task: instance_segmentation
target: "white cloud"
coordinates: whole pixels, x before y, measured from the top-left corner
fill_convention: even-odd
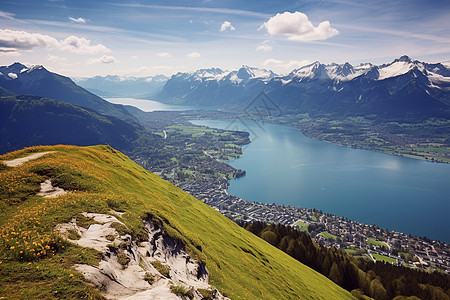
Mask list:
[[[257,46],[256,51],[262,51],[267,52],[272,51],[272,45],[271,47],[270,42],[269,40],[265,40],[261,45]]]
[[[111,52],[112,51],[102,44],[91,45],[91,41],[82,37],[70,36],[63,40],[58,40],[52,36],[36,33],[31,33],[23,31],[17,31],[6,29],[0,29],[0,48],[2,53],[11,52],[16,52],[19,50],[30,50],[36,48],[58,49],[71,52],[84,54],[105,53]]]
[[[47,60],[51,62],[61,62],[66,61],[66,58],[62,58],[55,55],[53,55],[49,54],[48,56],[47,54]]]
[[[104,55],[99,58],[91,59],[87,62],[91,64],[99,63],[108,64],[112,63],[116,63],[117,61],[117,59],[115,57],[107,55]]]
[[[61,49],[67,51],[84,54],[105,53],[109,53],[112,51],[109,49],[105,46],[101,44],[91,45],[91,41],[83,37],[69,36],[61,42],[62,46]]]
[[[50,48],[55,48],[59,46],[59,42],[54,38],[50,36],[36,33],[30,33],[23,31],[15,31],[7,29],[0,29],[0,47],[14,50],[18,49],[25,50],[29,50],[37,47]]]
[[[192,58],[197,58],[201,57],[201,54],[197,52],[194,52],[187,54],[187,57]]]
[[[229,21],[225,21],[221,26],[219,30],[221,32],[226,31],[228,29],[232,31],[235,30],[235,29]]]
[[[329,21],[323,21],[316,27],[310,22],[306,14],[297,11],[293,13],[285,12],[281,14],[279,13],[272,17],[259,28],[265,28],[271,36],[280,35],[286,36],[289,40],[296,41],[304,41],[325,40],[340,33],[337,29],[332,28]]]
[[[139,59],[139,56],[134,55],[130,57],[133,59]]]
[[[0,55],[7,56],[20,56],[20,53],[17,51],[19,50],[14,48],[0,47]]]
[[[299,61],[295,60],[291,60],[286,64],[286,68],[290,70],[297,69],[304,66],[312,63],[312,61],[308,60],[303,60]]]
[[[0,17],[3,18],[10,20],[14,20],[14,14],[12,13],[1,11],[0,12]]]
[[[268,59],[264,61],[264,66],[277,65],[281,65],[284,63],[280,60],[274,59]]]
[[[82,24],[86,23],[86,20],[80,17],[78,18],[69,17],[69,20],[75,23],[84,23]]]
[[[155,54],[160,57],[168,57],[171,55],[167,52],[162,52]]]
[[[311,61],[307,60],[300,60],[302,61],[296,60],[290,60],[290,61],[286,63],[280,60],[275,59],[271,58],[264,61],[264,66],[269,66],[278,70],[276,71],[285,72],[289,72],[295,69],[302,67],[311,63]]]

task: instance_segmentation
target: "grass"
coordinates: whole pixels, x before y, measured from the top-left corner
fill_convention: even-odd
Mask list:
[[[144,279],[146,281],[151,285],[153,284],[155,280],[154,276],[150,273],[147,272],[146,274],[145,272]]]
[[[152,261],[151,263],[160,274],[166,277],[170,277],[169,270],[169,269],[160,262],[158,261]]]
[[[86,229],[88,229],[90,225],[96,224],[100,224],[92,218],[89,218],[85,216],[82,214],[78,214],[76,217],[76,219],[77,225]]]
[[[54,198],[44,198],[30,193],[17,204],[11,205],[4,198],[0,198],[0,294],[9,299],[101,299],[99,292],[94,288],[84,283],[82,275],[71,268],[76,263],[98,264],[101,256],[95,251],[66,243],[53,233],[55,225],[66,222],[83,212],[110,213],[111,209],[125,213],[120,218],[132,236],[138,239],[144,237],[142,219],[150,214],[163,224],[168,234],[186,245],[186,250],[191,256],[204,262],[210,274],[210,284],[224,292],[232,299],[352,299],[350,293],[341,288],[325,277],[309,268],[242,228],[213,209],[173,185],[146,171],[121,153],[107,146],[80,147],[68,146],[47,146],[30,148],[0,157],[0,159],[11,159],[35,151],[58,151],[15,168],[0,170],[0,185],[13,197],[20,193],[15,187],[26,186],[31,190],[39,186],[39,181],[29,181],[36,173],[39,169],[55,169],[68,171],[65,180],[73,186],[82,186],[83,190],[69,189],[67,194]]]
[[[352,255],[357,254],[357,251],[354,249],[350,249],[346,248],[348,249],[343,249],[345,252]]]
[[[212,290],[204,289],[198,289],[197,291],[201,294],[203,298],[201,299],[212,299],[213,295],[213,291]]]
[[[72,240],[79,240],[81,237],[76,230],[72,229],[68,229],[70,230],[67,230],[68,234],[68,238]]]
[[[308,223],[304,223],[299,229],[300,231],[305,232],[309,232],[309,225]]]
[[[371,244],[378,247],[383,248],[383,247],[387,249],[389,249],[388,245],[383,242],[375,240],[371,238],[368,238],[367,241],[368,244]]]
[[[322,232],[318,234],[324,237],[324,238],[329,239],[337,240],[337,236],[329,233],[325,231]]]
[[[298,221],[293,225],[296,225],[300,227],[304,226],[302,225],[305,224],[304,222],[299,220],[300,221]]]
[[[372,254],[373,257],[378,261],[383,261],[389,263],[396,263],[396,259],[386,256],[377,254]]]
[[[184,297],[184,296],[189,298],[193,298],[194,294],[194,292],[191,288],[191,290],[188,290],[182,286],[178,286],[172,285],[170,287],[171,292],[179,296]]]
[[[118,255],[117,253],[117,257],[119,264],[120,264],[124,266],[125,266],[129,263],[130,259],[127,256],[123,251],[124,250],[119,250]]]

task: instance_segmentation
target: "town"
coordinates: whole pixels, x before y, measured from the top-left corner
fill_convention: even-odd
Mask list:
[[[241,198],[230,195],[227,191],[228,181],[226,178],[206,179],[199,182],[185,182],[178,185],[183,189],[229,218],[235,221],[243,221],[247,222],[258,221],[269,223],[278,223],[291,226],[299,230],[308,232],[315,242],[327,247],[334,247],[342,250],[352,255],[378,261],[384,261],[388,263],[426,270],[435,270],[450,273],[450,253],[448,244],[438,241],[433,241],[425,237],[419,237],[379,228],[378,226],[364,224],[341,217],[323,213],[319,210],[273,204],[267,204],[247,201]]]

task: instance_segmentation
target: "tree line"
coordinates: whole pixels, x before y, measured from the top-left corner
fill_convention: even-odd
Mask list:
[[[335,248],[329,248],[316,244],[307,233],[299,231],[289,226],[278,224],[266,224],[262,222],[247,223],[241,222],[239,224],[247,230],[260,237],[304,264],[324,275],[345,289],[349,291],[358,299],[368,299],[373,298],[377,300],[393,299],[397,300],[408,299],[434,299],[438,300],[450,299],[450,275],[435,271],[431,273],[378,261],[374,262],[370,260],[355,257]]]

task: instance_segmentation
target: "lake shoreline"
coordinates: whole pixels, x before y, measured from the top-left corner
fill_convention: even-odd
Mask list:
[[[406,180],[401,178],[415,172],[415,168],[423,169],[423,172],[431,172],[437,167],[443,175],[448,173],[447,164],[428,164],[427,161],[392,155],[383,152],[373,151],[366,149],[356,149],[328,142],[323,144],[332,146],[331,153],[342,159],[346,159],[345,163],[341,163],[335,166],[333,158],[323,162],[319,159],[318,163],[324,163],[326,168],[331,168],[328,173],[332,172],[334,177],[329,177],[325,179],[334,181],[338,180],[343,187],[337,186],[333,188],[326,183],[322,185],[316,183],[306,178],[306,183],[302,184],[310,190],[312,185],[317,192],[311,191],[305,194],[301,189],[299,194],[290,187],[277,182],[276,178],[271,179],[267,176],[260,180],[255,178],[249,181],[249,176],[255,176],[256,169],[249,168],[240,161],[247,156],[255,153],[248,152],[255,140],[251,138],[252,142],[244,148],[243,156],[237,160],[225,161],[232,167],[245,170],[248,174],[240,180],[231,180],[227,192],[250,201],[255,201],[263,203],[270,203],[274,202],[283,205],[292,205],[294,200],[289,200],[284,195],[282,204],[275,200],[279,197],[272,193],[275,201],[257,200],[266,197],[270,199],[270,196],[266,196],[264,192],[259,193],[254,191],[259,186],[265,186],[264,182],[269,179],[270,185],[277,185],[277,189],[283,190],[294,195],[292,199],[301,199],[301,201],[295,200],[295,206],[310,207],[318,208],[334,215],[339,215],[354,219],[366,224],[378,224],[382,227],[402,231],[413,232],[417,235],[433,236],[436,240],[436,230],[431,229],[438,227],[438,223],[444,226],[445,222],[442,218],[441,214],[442,208],[437,210],[437,214],[432,213],[431,207],[427,207],[425,211],[417,203],[421,197],[433,197],[422,189],[435,189],[437,183],[430,180],[422,185],[412,185],[412,190],[409,191],[409,176]],[[416,221],[412,227],[406,224],[412,222],[398,223],[404,225],[399,226],[389,218],[399,218],[399,212],[403,219],[407,220],[406,213],[402,207],[403,203],[411,203],[407,206],[413,205],[412,211],[420,211],[423,226],[419,226]],[[299,168],[304,169],[303,173],[310,169],[314,170],[314,163],[295,156],[290,158],[293,162],[289,164],[284,163],[285,169]],[[297,135],[299,134],[304,136],[303,143],[305,138],[314,144],[324,142],[319,140],[303,135],[300,128],[278,124],[267,123],[274,126],[280,126],[288,128]],[[332,196],[336,199],[345,199],[343,204],[324,205],[326,200],[331,204],[323,195],[338,192],[338,196]],[[363,188],[368,188],[370,194],[376,193],[372,200],[367,199],[363,202],[370,201],[369,209],[357,201],[367,193]],[[348,213],[344,208],[351,203],[352,207],[364,207],[366,213]],[[436,219],[440,220],[436,225],[428,226],[426,219]],[[319,166],[313,175],[319,180],[323,180]],[[376,215],[386,215],[383,222],[373,218],[374,213]],[[365,176],[369,176],[366,182],[362,188],[360,180]],[[385,204],[390,208],[391,212],[385,211],[379,209]],[[284,174],[286,170],[278,170],[275,166],[274,172],[278,174]],[[439,201],[445,206],[447,202],[442,202],[445,196],[440,195]],[[382,179],[386,176],[393,176],[394,181]],[[240,186],[250,185],[251,187],[245,188],[251,192],[246,192]],[[255,164],[254,159],[247,159],[247,164]],[[274,159],[273,155],[262,159],[265,161]],[[337,175],[341,167],[344,171],[343,176]],[[218,120],[221,122],[228,124],[233,121]],[[295,181],[301,185],[305,178]],[[196,125],[204,125],[208,126],[208,124],[195,122]],[[368,168],[372,171],[363,172],[363,168]],[[299,177],[294,173],[288,173],[292,170],[287,170],[288,174]],[[348,155],[356,157],[355,163]],[[426,232],[425,228],[430,228],[428,232],[432,232],[435,234],[430,234]],[[247,193],[251,193],[253,197],[246,196]],[[221,128],[210,124],[209,127]],[[283,164],[283,161],[278,159],[279,164]],[[358,174],[362,172],[361,178],[358,178]],[[407,199],[408,195],[412,197],[412,200]],[[396,199],[393,201],[387,201],[387,199]],[[379,206],[372,204],[380,202]],[[400,172],[407,172],[403,176]],[[269,195],[271,191],[264,191]],[[311,200],[318,198],[317,202]],[[356,212],[358,208],[352,208]],[[208,122],[204,120],[199,120],[202,122]],[[392,211],[398,212],[395,215]],[[228,128],[235,130],[238,128]],[[312,177],[308,172],[308,177]],[[379,199],[384,199],[381,203]],[[300,160],[296,163],[295,164],[295,160]],[[400,171],[396,169],[401,167]],[[368,173],[370,175],[362,175]],[[276,182],[270,181],[274,179]],[[352,198],[350,202],[348,198]],[[433,204],[435,208],[437,204]],[[376,213],[380,210],[380,214]],[[407,196],[403,193],[408,193]],[[343,177],[347,178],[345,181]],[[439,193],[446,193],[442,191]],[[320,145],[318,149],[320,151]]]

